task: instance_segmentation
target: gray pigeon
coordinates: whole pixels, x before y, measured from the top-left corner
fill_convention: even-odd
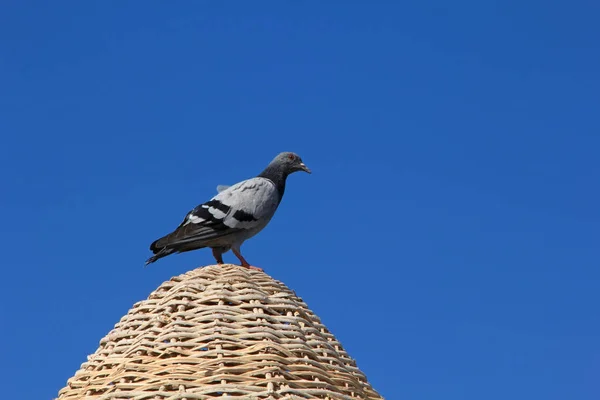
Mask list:
[[[261,269],[250,265],[241,254],[240,249],[243,242],[258,233],[269,223],[282,199],[288,175],[298,171],[311,172],[298,155],[291,152],[283,152],[276,156],[260,175],[228,187],[219,184],[217,195],[190,211],[178,227],[171,233],[153,242],[149,249],[155,254],[146,261],[146,265],[171,254],[185,252],[210,247],[218,265],[223,263],[222,254],[231,249],[245,268]]]

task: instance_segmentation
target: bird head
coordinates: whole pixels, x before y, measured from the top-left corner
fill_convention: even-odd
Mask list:
[[[276,156],[272,163],[275,163],[288,175],[295,172],[302,171],[310,174],[311,170],[305,165],[300,156],[292,152],[282,152]]]

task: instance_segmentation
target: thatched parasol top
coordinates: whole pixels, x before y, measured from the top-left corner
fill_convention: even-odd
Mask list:
[[[146,299],[135,304],[130,310],[100,342],[99,346],[59,393],[59,400],[82,399],[208,399],[222,396],[251,399],[309,398],[330,399],[381,399],[337,340],[296,294],[282,283],[261,272],[230,265],[199,268],[165,282]]]

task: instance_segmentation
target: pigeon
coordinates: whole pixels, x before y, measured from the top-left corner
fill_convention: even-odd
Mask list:
[[[288,175],[298,171],[311,172],[298,155],[291,152],[282,152],[276,156],[259,175],[230,186],[221,185],[217,187],[217,194],[208,201],[199,205],[189,212],[174,231],[156,240],[149,246],[154,255],[147,259],[146,265],[172,254],[186,252],[208,247],[212,249],[212,253],[218,264],[223,264],[222,254],[232,250],[241,263],[242,267],[262,270],[249,264],[241,254],[240,247],[248,239],[260,232],[270,221],[282,200]]]

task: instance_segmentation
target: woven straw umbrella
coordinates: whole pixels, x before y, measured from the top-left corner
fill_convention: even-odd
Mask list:
[[[136,303],[129,311],[101,341],[99,347],[59,392],[58,400],[88,399],[186,400],[222,397],[254,399],[382,399],[336,339],[296,294],[282,283],[261,272],[231,265],[198,268],[163,283],[146,300]]]

